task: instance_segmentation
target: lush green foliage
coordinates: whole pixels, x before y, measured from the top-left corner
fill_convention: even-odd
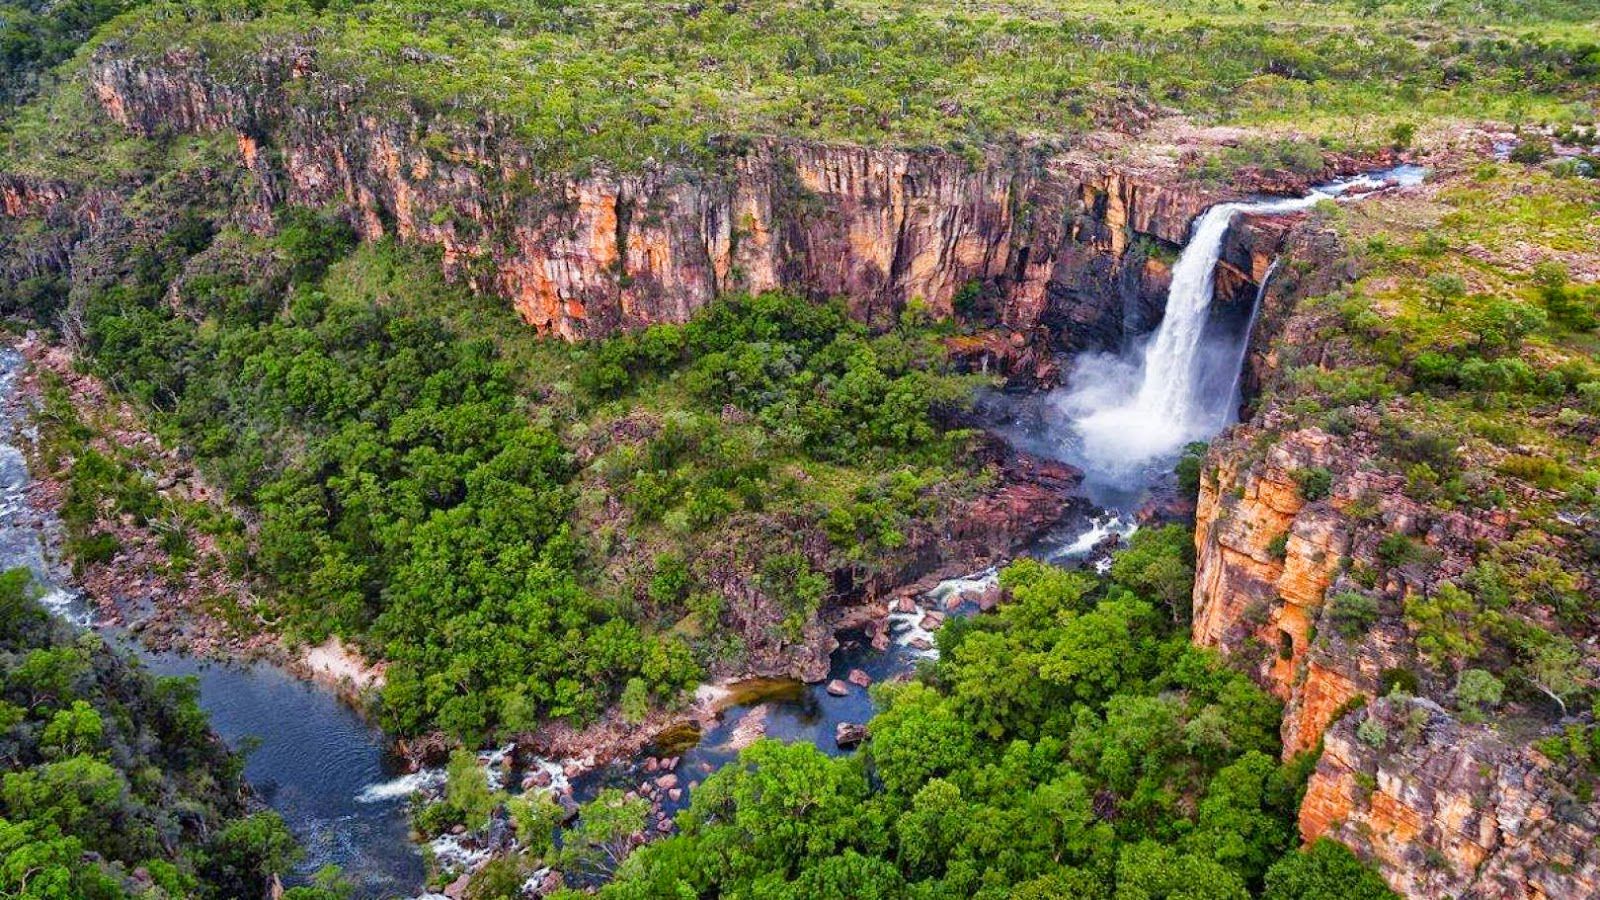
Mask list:
[[[696,565],[701,545],[751,548],[740,564],[775,607],[768,636],[751,625],[752,640],[791,641],[811,621],[831,589],[819,566],[870,567],[905,544],[904,532],[936,511],[930,494],[971,471],[959,459],[967,436],[940,423],[941,410],[966,398],[967,384],[944,373],[944,352],[930,327],[915,318],[877,336],[847,318],[842,307],[776,295],[721,300],[696,321],[576,348],[538,341],[495,303],[444,283],[433,258],[390,244],[357,248],[347,225],[304,209],[285,211],[269,239],[217,228],[207,213],[216,184],[183,189],[181,176],[146,199],[179,217],[144,243],[131,243],[71,312],[90,366],[148,407],[165,436],[188,449],[251,518],[253,527],[158,497],[137,458],[99,437],[58,388],[46,392],[46,455],[69,470],[63,516],[73,557],[82,565],[110,557],[119,547],[103,524],[122,516],[170,529],[175,566],[190,565],[190,537],[209,534],[269,601],[246,611],[220,599],[214,611],[246,628],[263,618],[306,641],[338,633],[392,663],[383,700],[384,723],[405,733],[437,726],[474,741],[497,729],[525,731],[549,715],[588,719],[625,695],[631,717],[697,681],[704,658],[744,652],[739,634],[717,626],[726,606]],[[593,436],[643,418],[638,440],[601,441],[581,466],[574,456]],[[808,531],[829,536],[829,559],[802,553]],[[727,536],[752,527],[777,536],[747,543]],[[624,527],[651,548],[641,555],[620,542]],[[616,578],[643,557],[655,571]]]
[[[950,622],[939,634],[940,660],[918,681],[875,688],[881,706],[861,755],[831,760],[810,746],[760,741],[697,788],[678,835],[637,850],[601,894],[610,897],[724,896],[929,898],[990,897],[1246,898],[1259,891],[1270,897],[1390,896],[1342,847],[1297,851],[1292,822],[1304,767],[1277,763],[1278,703],[1189,641],[1145,591],[1151,581],[1128,574],[1175,568],[1193,576],[1180,542],[1158,530],[1140,534],[1114,564],[1109,583],[1028,560],[1011,565],[1001,576],[1010,598],[994,615]]]
[[[152,679],[113,654],[94,634],[74,635],[33,601],[30,572],[19,568],[0,577],[0,895],[31,900],[148,896],[237,898],[266,896],[270,874],[285,871],[301,852],[281,820],[273,813],[248,814],[240,762],[211,735],[192,680]],[[132,875],[140,866],[154,882],[141,885]]]
[[[143,0],[68,0],[64,3],[45,0],[7,0],[0,3],[0,117],[37,92],[47,70],[71,56],[80,43],[88,39],[96,27],[120,13],[137,7]]]
[[[695,158],[713,152],[717,136],[781,133],[836,139],[976,148],[1012,138],[1052,139],[1170,106],[1214,122],[1292,122],[1343,141],[1359,118],[1373,142],[1389,140],[1395,116],[1410,120],[1472,109],[1484,114],[1568,116],[1563,100],[1583,97],[1582,83],[1600,71],[1593,22],[1571,14],[1583,3],[1519,4],[1489,25],[1479,4],[1452,17],[1399,4],[1275,1],[1261,4],[1058,2],[1011,0],[974,5],[938,0],[754,0],[669,6],[643,0],[519,3],[436,1],[198,3],[156,3],[115,32],[147,52],[165,52],[176,40],[204,50],[212,70],[225,79],[247,80],[263,50],[300,42],[315,47],[317,64],[339,82],[366,84],[364,102],[387,112],[402,104],[476,124],[487,110],[510,125],[539,158],[556,167],[596,159],[633,167],[647,159]],[[1240,152],[1295,167],[1310,159],[1302,147],[1278,145]]]

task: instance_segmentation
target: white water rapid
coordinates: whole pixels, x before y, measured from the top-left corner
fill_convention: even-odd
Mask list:
[[[1072,424],[1075,461],[1091,475],[1119,479],[1156,464],[1168,464],[1187,443],[1212,437],[1236,416],[1237,370],[1220,380],[1205,377],[1205,354],[1224,353],[1243,363],[1243,342],[1220,347],[1205,338],[1214,291],[1214,273],[1230,226],[1239,214],[1274,215],[1304,210],[1356,188],[1377,188],[1389,183],[1416,184],[1423,173],[1412,166],[1373,176],[1364,176],[1319,187],[1303,197],[1220,204],[1207,209],[1191,226],[1191,236],[1175,264],[1164,319],[1148,341],[1127,355],[1097,354],[1084,356],[1074,369],[1070,388],[1062,402]]]

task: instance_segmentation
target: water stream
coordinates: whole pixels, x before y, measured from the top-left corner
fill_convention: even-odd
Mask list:
[[[92,627],[142,661],[149,671],[162,676],[193,676],[199,681],[201,706],[209,713],[212,726],[232,747],[247,750],[245,775],[261,799],[282,816],[308,852],[293,880],[329,864],[338,865],[360,886],[360,897],[414,896],[424,875],[420,852],[408,841],[404,794],[361,802],[357,797],[368,785],[389,780],[400,772],[398,761],[386,757],[384,736],[332,694],[267,663],[223,665],[176,653],[151,653],[120,631],[97,622],[88,602],[71,585],[71,575],[52,552],[59,525],[30,504],[27,493],[31,481],[21,445],[32,436],[16,385],[24,363],[21,353],[6,345],[0,348],[0,570],[26,566],[44,591],[42,601],[52,612],[83,627]]]

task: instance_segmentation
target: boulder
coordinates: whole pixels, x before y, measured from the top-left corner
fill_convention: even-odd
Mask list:
[[[578,817],[580,811],[580,807],[570,795],[562,794],[557,797],[557,804],[561,809],[561,820],[562,824],[570,823]]]
[[[837,746],[844,748],[859,745],[864,739],[866,735],[866,727],[861,724],[841,722],[836,725],[835,732],[835,739]]]
[[[844,681],[837,679],[833,679],[827,683],[826,688],[827,693],[831,695],[840,697],[845,696],[849,693],[849,687]]]
[[[869,687],[872,683],[872,678],[863,670],[859,668],[854,668],[847,674],[847,679],[850,683],[863,688]]]
[[[922,618],[919,625],[922,629],[930,631],[936,630],[941,627],[945,619],[945,614],[937,611],[928,611]]]

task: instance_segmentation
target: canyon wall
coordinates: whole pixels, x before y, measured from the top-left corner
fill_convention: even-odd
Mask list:
[[[1575,797],[1548,760],[1530,748],[1515,746],[1486,726],[1463,725],[1436,704],[1421,698],[1382,699],[1337,724],[1324,738],[1325,748],[1302,805],[1299,824],[1306,839],[1329,836],[1357,848],[1378,864],[1396,891],[1409,898],[1575,898],[1600,896],[1600,855],[1594,844],[1600,825],[1595,804]]]
[[[1461,573],[1464,546],[1506,539],[1504,522],[1430,512],[1404,496],[1405,477],[1363,468],[1362,436],[1334,436],[1313,427],[1276,433],[1270,410],[1262,421],[1243,426],[1214,448],[1198,505],[1194,640],[1229,654],[1286,704],[1281,728],[1285,756],[1321,752],[1300,811],[1300,832],[1307,842],[1328,835],[1346,844],[1376,866],[1393,888],[1407,899],[1593,897],[1600,888],[1600,804],[1576,794],[1559,769],[1526,744],[1485,725],[1469,725],[1424,696],[1448,697],[1453,685],[1420,662],[1413,635],[1402,613],[1406,599]],[[1427,563],[1386,568],[1378,547],[1383,535],[1413,534],[1437,555]],[[1346,592],[1377,598],[1377,616],[1358,630],[1329,615],[1328,599]],[[1335,473],[1329,496],[1307,501],[1297,475],[1314,466]],[[1376,585],[1359,582],[1360,573],[1376,573]],[[1369,717],[1382,726],[1356,734]],[[1391,693],[1396,685],[1419,696]]]
[[[1307,422],[1291,403],[1268,394],[1256,414],[1212,443],[1202,475],[1196,526],[1197,574],[1193,602],[1194,641],[1227,654],[1286,704],[1281,729],[1284,757],[1320,752],[1299,816],[1302,838],[1335,837],[1373,864],[1404,898],[1547,898],[1595,896],[1600,872],[1600,804],[1576,795],[1560,771],[1527,744],[1541,724],[1525,722],[1519,739],[1486,725],[1468,725],[1427,697],[1450,698],[1454,679],[1422,659],[1404,608],[1447,582],[1458,582],[1482,548],[1501,545],[1515,530],[1503,513],[1470,513],[1408,497],[1407,478],[1382,460],[1383,420],[1405,401],[1347,406],[1333,430]],[[1342,255],[1327,234],[1308,226],[1289,235],[1284,265],[1266,290],[1247,374],[1251,385],[1285,391],[1293,365],[1333,369],[1355,364],[1327,337],[1333,305],[1301,302],[1327,292],[1343,278]],[[1384,539],[1406,535],[1419,550],[1403,560],[1384,552]],[[1334,598],[1363,597],[1372,605],[1362,616],[1337,615]]]
[[[810,297],[845,296],[858,318],[887,323],[913,300],[946,317],[969,284],[984,288],[988,313],[1001,328],[1023,332],[1046,324],[1070,346],[1112,345],[1121,339],[1125,321],[1148,328],[1159,316],[1173,250],[1185,241],[1192,218],[1224,194],[1184,182],[1173,172],[1136,172],[1078,154],[994,153],[978,161],[939,150],[876,149],[769,138],[725,142],[700,166],[645,165],[629,172],[597,168],[581,175],[543,172],[520,144],[492,120],[474,129],[401,110],[380,119],[364,110],[353,90],[322,76],[310,51],[292,49],[263,58],[249,76],[220,79],[196,53],[171,52],[155,57],[122,56],[108,44],[89,66],[89,88],[109,117],[137,135],[200,131],[235,135],[241,163],[254,175],[257,224],[280,203],[339,207],[367,239],[388,235],[440,247],[447,271],[486,292],[505,295],[535,329],[573,339],[685,319],[721,292],[783,290]],[[1251,297],[1282,232],[1271,224],[1251,220],[1239,228],[1218,274],[1223,299]]]

